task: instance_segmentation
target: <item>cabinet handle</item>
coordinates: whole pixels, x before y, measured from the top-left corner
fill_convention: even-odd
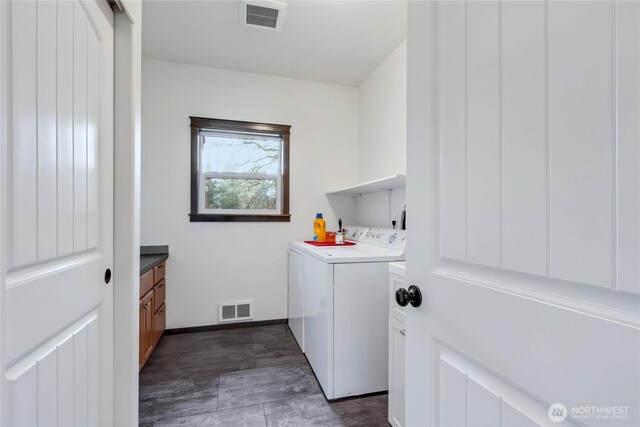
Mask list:
[[[399,331],[403,336],[407,335],[405,333],[405,331],[406,330],[402,329]]]

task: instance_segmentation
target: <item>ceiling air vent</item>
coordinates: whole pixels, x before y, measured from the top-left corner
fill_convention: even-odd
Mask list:
[[[286,3],[268,0],[244,0],[240,2],[240,20],[241,24],[265,28],[277,31],[281,31],[283,23],[286,7]]]

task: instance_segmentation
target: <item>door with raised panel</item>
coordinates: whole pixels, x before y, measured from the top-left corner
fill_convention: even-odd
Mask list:
[[[407,280],[422,289],[422,306],[406,308],[406,380],[407,426],[640,425],[640,2],[485,1],[455,2],[410,2],[408,34],[408,171],[407,202],[413,217],[425,219],[409,225],[411,236],[407,243]]]
[[[2,291],[2,425],[110,425],[113,418],[113,282],[109,284],[113,253],[113,15],[105,1],[26,1],[0,2],[1,79],[3,132],[1,136],[0,182],[2,234],[0,272]]]

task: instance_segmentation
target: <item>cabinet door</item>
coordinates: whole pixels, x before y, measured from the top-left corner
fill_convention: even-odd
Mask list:
[[[161,279],[154,287],[154,303],[153,308],[154,306],[153,312],[156,313],[164,303],[166,295],[166,283],[165,279]]]
[[[302,300],[303,296],[302,281],[302,255],[292,250],[289,250],[288,294],[288,308],[289,326],[301,349],[304,353],[304,339],[303,316],[303,307]]]
[[[154,284],[156,284],[165,277],[165,262],[163,262],[153,268],[153,274]]]
[[[139,370],[141,370],[144,364],[145,342],[145,313],[144,304],[141,302],[139,306]]]
[[[153,341],[154,345],[158,342],[162,335],[165,329],[166,325],[166,306],[164,302],[160,307],[154,315],[153,320],[154,337]]]
[[[153,287],[155,282],[154,281],[154,274],[153,270],[150,270],[140,277],[140,292],[141,298],[149,292]]]
[[[405,423],[405,325],[390,315],[389,320],[389,390],[388,394],[389,398],[388,407],[388,420],[391,425],[395,427],[402,427]]]
[[[147,361],[153,349],[155,342],[154,338],[155,334],[153,327],[153,291],[149,291],[140,301],[140,332],[142,336],[141,338],[142,344],[140,348],[141,349],[142,365]]]

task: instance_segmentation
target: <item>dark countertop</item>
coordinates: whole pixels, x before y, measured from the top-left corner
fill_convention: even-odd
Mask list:
[[[140,276],[152,269],[163,261],[168,259],[169,255],[168,250],[168,246],[142,246],[140,252]]]

